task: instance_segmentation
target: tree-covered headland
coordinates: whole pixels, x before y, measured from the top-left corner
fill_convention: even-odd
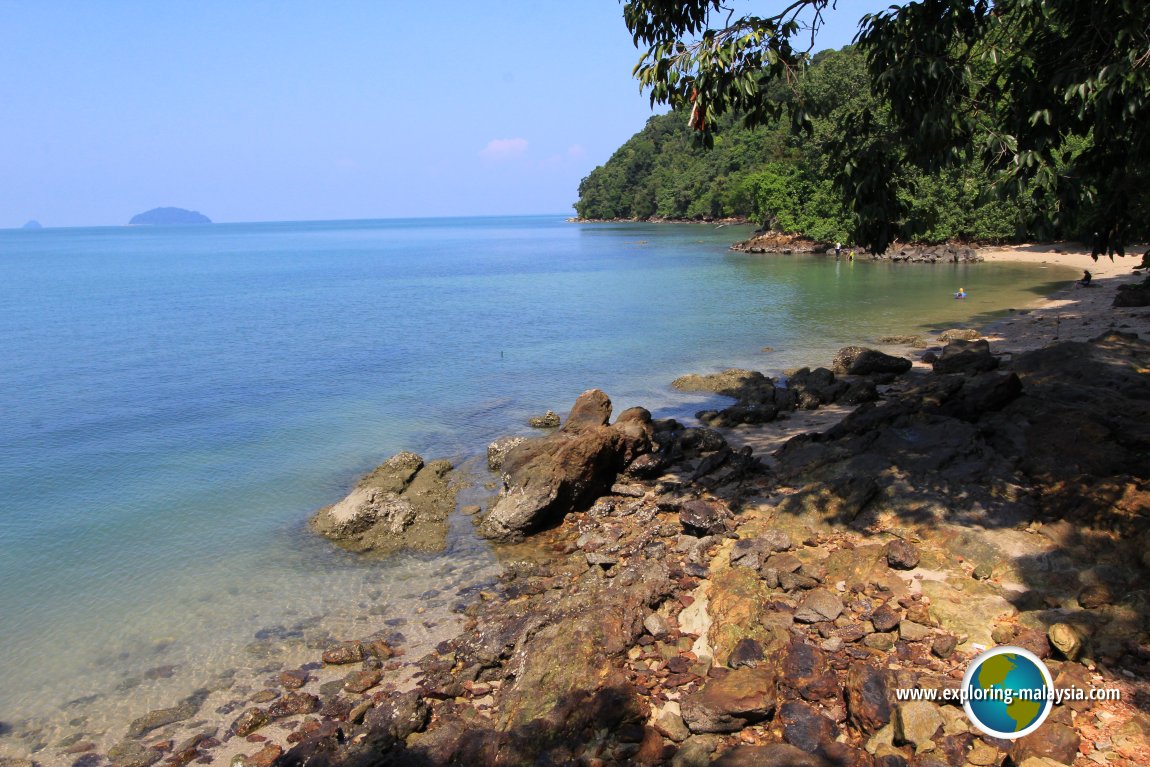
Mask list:
[[[839,123],[860,107],[878,105],[866,86],[865,60],[857,48],[820,52],[804,70],[795,90],[777,82],[771,86],[771,98],[785,105],[801,101],[813,110],[807,131],[794,132],[784,115],[750,129],[734,113],[721,114],[709,128],[707,143],[690,126],[683,108],[650,118],[645,127],[581,182],[576,210],[582,219],[657,218],[685,219],[746,218],[775,231],[801,235],[822,242],[850,240],[854,218],[848,201],[834,183],[842,168],[833,151]],[[991,183],[980,164],[970,160],[944,172],[930,173],[904,169],[904,213],[896,234],[899,240],[945,241],[950,239],[1001,241],[1028,236],[1025,229],[1032,205],[1021,199],[1003,200],[987,193]]]
[[[1096,254],[1123,254],[1127,245],[1150,235],[1150,18],[1140,0],[920,0],[864,17],[854,48],[810,56],[814,36],[826,13],[849,13],[850,3],[820,0],[745,5],[772,8],[774,15],[758,16],[717,0],[632,0],[624,4],[624,17],[643,55],[634,73],[654,103],[669,104],[673,112],[656,118],[581,184],[577,212],[584,217],[694,217],[746,215],[772,227],[824,240],[844,238],[881,253],[893,239],[992,239],[1069,237],[1091,242]]]

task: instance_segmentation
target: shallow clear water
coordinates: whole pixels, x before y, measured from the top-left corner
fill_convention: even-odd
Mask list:
[[[361,473],[402,448],[433,456],[467,457],[548,407],[564,413],[579,392],[598,385],[622,408],[640,403],[665,414],[691,413],[700,401],[668,388],[678,374],[738,364],[775,372],[794,365],[827,363],[837,347],[886,334],[947,327],[1030,301],[1078,274],[1019,265],[929,266],[837,262],[819,257],[741,255],[726,248],[748,230],[687,225],[571,225],[558,216],[233,225],[156,229],[116,228],[0,232],[0,633],[0,722],[51,712],[67,699],[111,691],[117,681],[143,667],[165,664],[238,663],[257,630],[317,617],[340,630],[359,630],[369,606],[381,620],[439,603],[424,595],[429,583],[461,587],[492,574],[492,558],[464,521],[456,526],[449,555],[364,563],[333,550],[302,529],[309,512],[339,498]],[[137,706],[171,704],[141,694]],[[960,284],[971,296],[963,302],[950,297]]]

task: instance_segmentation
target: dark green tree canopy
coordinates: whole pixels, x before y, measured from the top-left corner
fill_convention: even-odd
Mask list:
[[[853,215],[833,183],[843,167],[831,151],[840,137],[841,124],[864,109],[879,110],[878,101],[869,91],[866,60],[855,47],[815,54],[809,67],[799,70],[795,86],[773,83],[768,98],[780,107],[797,100],[809,106],[807,130],[795,133],[783,116],[751,129],[741,124],[735,112],[718,117],[709,129],[711,148],[702,147],[684,109],[653,117],[603,165],[592,171],[580,184],[576,210],[581,217],[591,219],[633,218],[712,219],[728,217],[748,218],[774,231],[803,236],[824,243],[843,241],[853,245]],[[899,240],[938,242],[948,240],[1000,242],[1031,238],[1032,203],[1027,197],[1001,200],[980,194],[991,182],[980,162],[970,159],[930,173],[903,169],[898,177],[899,201],[903,214],[894,233]]]
[[[907,185],[917,172],[934,172],[977,159],[993,177],[997,195],[1032,199],[1033,231],[1072,232],[1091,241],[1095,254],[1123,254],[1127,244],[1147,235],[1150,205],[1150,18],[1144,0],[918,0],[863,18],[857,43],[867,61],[869,88],[877,101],[840,116],[831,151],[839,168],[834,184],[852,212],[855,238],[872,249],[884,250],[907,216]],[[634,73],[654,102],[671,104],[689,114],[689,125],[708,139],[719,116],[734,110],[751,125],[766,123],[787,109],[796,128],[809,129],[820,105],[801,97],[785,100],[770,97],[772,84],[798,82],[824,13],[847,13],[848,2],[808,0],[777,4],[772,15],[743,14],[718,0],[629,0],[623,13],[637,45],[646,49]]]

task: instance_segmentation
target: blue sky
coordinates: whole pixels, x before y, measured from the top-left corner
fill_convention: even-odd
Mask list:
[[[402,3],[390,2],[179,2],[0,0],[0,227],[19,226],[32,217],[47,226],[119,225],[147,208],[170,205],[195,209],[221,222],[569,212],[580,180],[642,126],[652,111],[629,72],[638,58],[616,0]],[[887,7],[890,1],[844,0],[819,39],[818,49],[849,44],[860,15]],[[759,13],[778,4],[759,3]]]

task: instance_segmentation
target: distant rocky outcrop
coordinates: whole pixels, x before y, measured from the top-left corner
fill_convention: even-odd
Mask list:
[[[868,256],[875,260],[888,260],[894,262],[923,263],[976,263],[986,260],[974,249],[969,247],[944,243],[938,245],[916,246],[892,246],[884,254]]]
[[[945,243],[936,245],[892,245],[884,254],[876,255],[854,248],[842,248],[838,257],[845,259],[849,258],[914,263],[977,263],[985,260],[973,247]],[[730,247],[734,251],[756,254],[777,254],[782,255],[811,253],[836,256],[834,248],[800,236],[770,231],[757,234],[749,240],[738,242]]]
[[[822,251],[825,246],[814,241],[800,236],[769,231],[757,234],[749,240],[738,242],[731,246],[731,250],[748,253],[759,254],[778,254],[817,253]]]
[[[357,552],[386,554],[405,549],[428,552],[441,551],[445,545],[448,517],[455,507],[455,489],[447,478],[453,467],[449,461],[439,460],[425,464],[421,456],[408,452],[402,452],[389,459],[360,481],[343,500],[316,513],[310,523],[313,530],[346,549]]]
[[[37,220],[33,219],[26,222],[22,227],[22,229],[27,230],[39,230],[43,228],[43,226]]]
[[[210,224],[213,222],[208,217],[198,212],[174,207],[159,207],[136,215],[131,218],[128,225],[137,226],[163,226]]]

